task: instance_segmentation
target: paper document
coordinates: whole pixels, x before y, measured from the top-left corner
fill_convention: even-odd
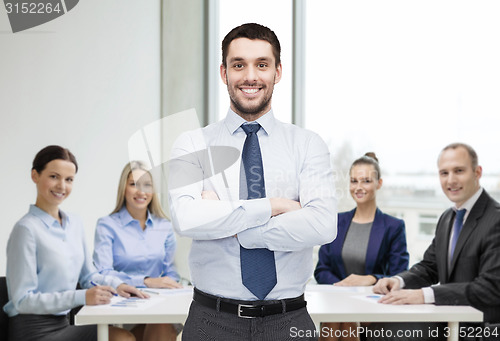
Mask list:
[[[117,308],[121,309],[126,308],[135,309],[139,309],[143,310],[155,305],[161,300],[165,298],[158,296],[147,299],[143,299],[135,297],[126,298],[121,296],[115,296],[111,298],[111,303],[103,305],[87,305],[86,308],[89,309],[96,309],[98,310],[104,308]]]
[[[369,295],[365,295],[353,296],[353,298],[359,299],[365,301],[371,302],[374,303],[378,303],[378,301],[385,295],[375,294],[371,294]]]

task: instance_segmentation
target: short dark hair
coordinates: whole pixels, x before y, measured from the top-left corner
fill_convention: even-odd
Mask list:
[[[280,59],[281,47],[278,39],[276,35],[272,30],[265,26],[259,24],[253,23],[247,23],[234,28],[225,36],[222,42],[222,63],[224,67],[227,67],[226,60],[228,53],[229,46],[232,41],[239,38],[245,38],[253,40],[255,39],[262,40],[269,42],[272,46],[273,54],[275,58],[275,65],[277,66],[281,63]]]
[[[76,171],[77,173],[78,169],[78,165],[75,156],[67,149],[57,145],[51,145],[44,148],[37,153],[33,161],[32,171],[36,169],[37,173],[41,173],[45,168],[48,163],[54,160],[65,160],[71,162],[75,165]]]
[[[377,177],[378,181],[381,177],[381,172],[377,157],[376,156],[374,152],[367,152],[361,157],[355,160],[351,166],[350,171],[351,171],[354,166],[362,164],[371,165],[374,167]]]
[[[475,169],[478,165],[478,158],[477,154],[473,148],[469,145],[464,143],[459,142],[455,142],[450,144],[443,148],[438,157],[438,163],[439,165],[439,160],[443,152],[449,149],[456,149],[460,147],[464,148],[468,153],[471,160],[472,168]]]

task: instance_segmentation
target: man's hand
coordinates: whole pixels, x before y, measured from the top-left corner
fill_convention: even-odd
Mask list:
[[[405,290],[401,290],[393,291],[387,294],[378,301],[379,303],[400,305],[405,304],[425,304],[423,292],[421,289],[409,290],[403,289]]]
[[[336,286],[369,286],[374,284],[378,281],[377,280],[374,276],[370,275],[360,275],[352,274],[350,275],[344,279],[336,283],[333,284]]]
[[[270,201],[272,210],[271,215],[272,217],[285,213],[301,209],[301,206],[299,202],[290,199],[280,198],[271,198],[269,199]]]
[[[163,277],[159,277],[155,278],[149,277],[144,279],[144,283],[147,287],[152,288],[182,288],[182,285],[171,278],[167,276]]]
[[[272,209],[271,216],[275,216],[292,211],[300,209],[301,207],[300,203],[296,201],[290,199],[280,198],[270,198],[271,208]],[[207,191],[202,191],[201,195],[202,199],[209,200],[220,200],[216,192],[209,190]]]
[[[139,298],[149,298],[149,295],[141,291],[135,287],[122,283],[117,288],[118,295],[128,298],[132,296],[133,295],[138,297]]]
[[[398,278],[392,277],[390,278],[383,278],[379,280],[373,288],[373,292],[379,294],[387,294],[390,292],[395,291],[400,289],[400,282]]]

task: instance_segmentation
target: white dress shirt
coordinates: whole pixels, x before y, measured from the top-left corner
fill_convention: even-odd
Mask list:
[[[239,252],[240,244],[246,248],[267,248],[275,252],[277,284],[266,299],[278,299],[295,297],[302,294],[314,268],[312,261],[312,247],[330,242],[335,238],[337,230],[337,214],[334,181],[328,148],[319,136],[302,128],[276,120],[271,110],[256,121],[262,126],[258,133],[263,162],[265,186],[267,198],[240,201],[241,153],[246,135],[240,126],[247,121],[229,109],[226,119],[201,129],[185,133],[178,138],[173,148],[170,162],[169,191],[173,226],[180,235],[191,237],[193,242],[189,260],[192,279],[195,286],[202,291],[219,296],[244,300],[256,300],[255,296],[242,284]],[[272,217],[270,201],[272,197],[288,198],[300,202],[302,209]],[[214,146],[227,147],[226,157],[215,156],[216,149],[210,148],[211,161],[201,160],[200,154],[191,154]],[[215,191],[220,200],[203,200],[200,193],[207,190]],[[186,181],[186,174],[192,177],[192,181]],[[221,172],[220,165],[227,166]],[[179,178],[184,178],[180,187]]]

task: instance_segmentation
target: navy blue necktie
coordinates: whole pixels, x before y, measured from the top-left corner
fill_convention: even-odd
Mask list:
[[[243,285],[247,288],[257,297],[262,301],[274,287],[277,282],[274,252],[265,248],[253,249],[246,249],[240,245],[240,256],[242,280]],[[266,196],[265,191],[264,176],[262,159],[257,132],[261,126],[258,124],[247,124],[241,126],[247,135],[242,152],[242,159],[245,172],[247,187],[248,199],[264,198]]]
[[[462,209],[457,211],[454,224],[453,227],[453,234],[451,242],[450,251],[450,263],[451,263],[458,238],[461,230],[463,226],[463,221],[466,211],[466,209]]]

